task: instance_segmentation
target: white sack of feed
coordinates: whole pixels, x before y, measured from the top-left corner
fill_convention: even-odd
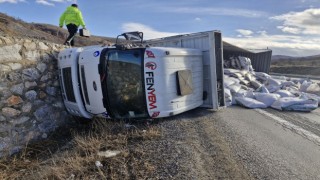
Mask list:
[[[295,95],[294,95],[290,92],[286,90],[279,90],[273,93],[279,94],[281,97],[295,97]]]
[[[270,106],[277,100],[281,97],[279,94],[269,93],[254,93],[255,99],[263,103],[268,107]]]
[[[266,87],[270,93],[276,92],[276,91],[280,90],[280,86],[276,85],[268,84]]]
[[[290,81],[284,81],[282,83],[281,81],[281,86],[282,88],[289,87],[293,87],[291,86],[296,87],[297,86],[294,82]]]
[[[237,92],[241,89],[241,85],[239,84],[232,84],[234,85],[230,85],[229,88],[230,89],[232,93],[236,93]]]
[[[245,97],[254,98],[254,92],[252,90],[248,90],[240,89],[238,92],[234,93],[233,94],[234,97]]]
[[[268,86],[269,85],[281,86],[281,81],[273,78],[269,78],[267,82]]]
[[[318,84],[311,82],[304,81],[301,85],[300,87],[300,91],[305,92],[312,93],[316,93],[320,92],[320,86]]]
[[[247,108],[253,109],[258,108],[268,108],[266,107],[268,106],[263,103],[257,100],[251,98],[245,97],[236,97],[235,100],[237,103],[238,104]]]
[[[250,71],[251,61],[249,58],[245,57],[239,56],[239,60],[240,62],[241,68],[247,71]]]
[[[276,100],[271,106],[272,108],[280,110],[296,111],[300,111],[309,112],[317,108],[318,107],[318,103],[317,100],[313,99],[306,98],[292,97],[286,97]]]
[[[235,78],[224,78],[224,86],[227,87],[228,87],[234,84],[239,84],[239,80],[235,80]]]
[[[320,96],[314,94],[308,93],[306,93],[302,92],[301,95],[301,97],[310,99],[314,99],[318,101],[318,105],[320,106]]]
[[[257,78],[261,80],[266,81],[271,78],[271,76],[263,72],[255,72],[256,79]]]
[[[253,89],[257,89],[261,87],[262,85],[259,81],[255,80],[254,81],[250,81],[250,85],[253,87],[255,88]]]
[[[265,93],[270,93],[268,89],[263,85],[255,91],[258,91],[256,92]]]
[[[232,105],[232,95],[230,89],[226,88],[224,90],[225,95],[224,93],[226,106],[228,106]]]

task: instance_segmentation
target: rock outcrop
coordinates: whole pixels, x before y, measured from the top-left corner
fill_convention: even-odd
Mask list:
[[[67,122],[68,115],[63,104],[61,96],[58,75],[57,59],[58,53],[64,46],[47,42],[43,42],[35,39],[28,39],[0,36],[0,156],[14,153],[18,151],[29,142],[37,139],[46,138],[48,133]]]

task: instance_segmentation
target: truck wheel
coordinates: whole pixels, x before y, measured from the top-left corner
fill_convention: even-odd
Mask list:
[[[82,117],[76,116],[72,116],[75,122],[81,124],[90,124],[92,121],[93,120]]]

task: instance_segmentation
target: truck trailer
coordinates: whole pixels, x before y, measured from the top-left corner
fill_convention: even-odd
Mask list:
[[[59,76],[64,103],[67,110],[71,115],[87,119],[91,119],[96,116],[105,118],[120,119],[144,119],[161,118],[175,115],[198,107],[202,107],[217,110],[225,105],[223,87],[223,52],[221,34],[218,30],[205,32],[181,35],[145,41],[143,41],[143,33],[139,32],[124,33],[117,37],[117,41],[115,45],[107,46],[102,45],[72,48],[67,48],[60,52],[58,58]],[[126,43],[122,41],[118,42],[119,36],[123,36],[131,43]],[[168,43],[175,46],[168,47]]]

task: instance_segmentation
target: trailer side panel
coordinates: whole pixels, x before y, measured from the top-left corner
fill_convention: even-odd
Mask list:
[[[218,110],[220,106],[224,106],[225,104],[223,92],[223,53],[222,55],[223,49],[221,35],[221,33],[217,31],[207,31],[209,32],[204,32],[192,34],[180,35],[176,36],[149,40],[145,42],[151,46],[164,47],[178,47],[200,49],[203,53],[203,65],[204,73],[203,71],[204,99],[204,104],[201,106],[204,107]]]

